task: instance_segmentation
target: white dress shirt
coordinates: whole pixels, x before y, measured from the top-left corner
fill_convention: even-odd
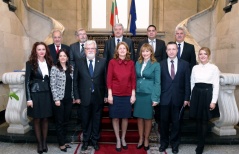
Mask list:
[[[96,58],[92,59],[93,70],[94,72],[95,64],[95,59]],[[90,61],[87,57],[86,60],[87,58],[87,64],[89,69],[89,67]]]
[[[118,38],[120,41],[118,42],[122,42],[123,36],[119,38],[115,37],[115,44],[117,47],[118,41],[117,42]]]
[[[38,59],[38,64],[42,73],[43,77],[43,80],[45,75],[49,76],[49,73],[47,64],[45,60],[42,62],[39,60]]]
[[[55,48],[56,52],[57,50],[57,45],[54,44]],[[59,51],[61,48],[61,43],[59,46]]]
[[[173,59],[167,58],[168,68],[168,70],[171,77],[171,63],[172,65],[171,60],[172,60],[175,62],[173,63],[174,65],[175,76],[176,76],[178,64],[178,58],[176,57]]]
[[[155,53],[156,45],[156,39],[150,40],[149,38],[148,41],[150,45],[151,45]],[[153,42],[152,43],[152,41],[153,41]]]
[[[143,62],[141,69],[141,75],[142,77],[142,73],[146,66],[148,62],[147,60],[147,62]]]
[[[212,103],[216,103],[218,98],[219,90],[219,76],[220,72],[217,66],[213,64],[209,63],[202,65],[204,64],[195,65],[192,70],[191,79],[191,91],[194,87],[196,82],[197,83],[203,83],[212,84],[213,86],[213,90]]]

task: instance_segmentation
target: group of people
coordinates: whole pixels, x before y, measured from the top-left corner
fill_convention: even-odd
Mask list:
[[[48,128],[48,117],[54,115],[58,142],[60,150],[66,152],[71,147],[66,137],[67,132],[66,127],[70,117],[73,104],[80,104],[79,115],[81,120],[83,135],[81,150],[87,150],[88,146],[92,145],[96,151],[100,149],[99,143],[101,119],[104,103],[108,103],[109,113],[109,117],[112,118],[112,123],[116,139],[116,151],[120,152],[122,149],[128,149],[126,138],[128,119],[132,117],[132,108],[133,110],[133,116],[137,118],[139,139],[136,149],[144,148],[147,152],[149,148],[149,137],[152,125],[152,120],[154,117],[160,128],[160,143],[159,152],[165,151],[170,143],[173,153],[178,153],[180,142],[180,125],[183,108],[190,105],[190,117],[196,119],[197,123],[198,141],[196,152],[198,154],[203,152],[205,137],[207,130],[207,123],[211,116],[210,112],[214,109],[217,101],[219,89],[219,69],[213,64],[209,63],[211,52],[207,47],[201,48],[198,55],[199,63],[197,66],[194,46],[184,41],[186,34],[184,27],[176,27],[175,32],[175,42],[169,42],[166,46],[163,40],[156,39],[157,35],[157,28],[153,25],[149,25],[147,29],[147,34],[148,38],[139,43],[136,55],[133,42],[131,39],[123,37],[124,29],[122,24],[119,23],[114,25],[114,37],[106,41],[103,54],[103,58],[98,57],[97,43],[93,40],[87,40],[87,35],[85,29],[80,29],[75,33],[79,41],[73,44],[69,47],[61,43],[62,39],[62,33],[58,30],[53,31],[52,35],[54,43],[48,46],[42,42],[36,42],[33,46],[29,60],[26,64],[26,74],[25,79],[27,104],[28,108],[27,112],[29,116],[33,117],[35,134],[38,142],[37,151],[41,153],[48,151],[46,140]]]

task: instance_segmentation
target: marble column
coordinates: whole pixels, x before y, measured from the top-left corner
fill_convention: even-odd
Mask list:
[[[236,135],[236,129],[233,127],[238,124],[239,120],[239,116],[238,109],[235,98],[234,91],[236,87],[236,85],[239,85],[239,74],[235,74],[223,73],[220,76],[220,88],[218,102],[220,114],[220,116],[219,120],[215,121],[215,125],[212,130],[214,133],[220,136],[232,135]]]
[[[27,110],[25,94],[25,88],[24,84],[25,78],[25,72],[11,72],[9,73],[4,73],[2,77],[2,80],[4,84],[9,84],[10,92],[15,92],[16,94],[19,98],[19,100],[9,98],[7,106],[5,113],[5,117],[6,121],[9,125],[8,129],[7,130],[8,133],[23,134],[24,134],[30,130],[30,126],[28,124],[29,121],[27,117]]]

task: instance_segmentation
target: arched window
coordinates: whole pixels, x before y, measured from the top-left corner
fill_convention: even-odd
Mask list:
[[[115,0],[91,0],[90,6],[89,19],[89,30],[94,31],[107,31],[112,30],[112,28],[110,24],[110,20],[111,12],[112,2],[115,2]],[[135,0],[136,9],[137,17],[136,25],[137,27],[137,31],[144,31],[152,20],[152,12],[150,8],[151,4],[151,0]],[[127,29],[128,25],[129,13],[131,2],[131,0],[116,0],[118,11],[118,16],[115,16],[116,23],[121,22],[124,26],[125,30]]]

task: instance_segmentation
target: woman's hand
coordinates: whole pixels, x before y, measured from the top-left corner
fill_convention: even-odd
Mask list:
[[[33,102],[31,101],[27,101],[27,106],[33,108]]]
[[[60,101],[55,101],[55,105],[58,106],[60,106],[61,102],[60,104]]]
[[[112,95],[108,95],[108,102],[109,104],[113,104],[113,96]]]
[[[215,103],[211,103],[210,106],[210,111],[214,109],[215,107]]]
[[[132,95],[130,99],[130,103],[133,104],[135,104],[133,103],[137,100],[136,99],[135,95]]]
[[[156,102],[152,102],[152,106],[157,106],[159,104]]]

